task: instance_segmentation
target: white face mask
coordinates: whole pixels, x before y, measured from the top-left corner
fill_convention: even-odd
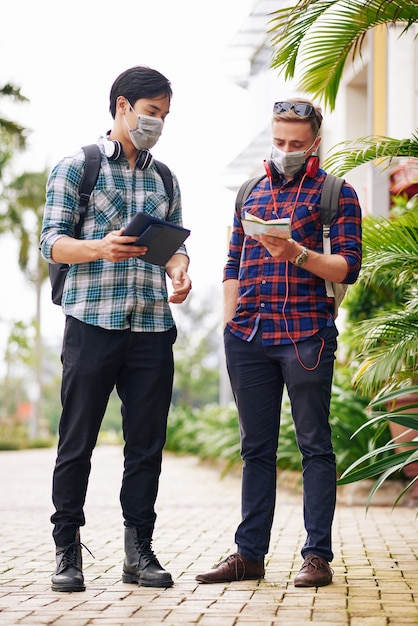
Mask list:
[[[305,162],[306,154],[312,147],[313,143],[307,150],[294,152],[285,152],[273,145],[272,148],[271,158],[278,171],[287,177],[292,177],[302,168]]]
[[[128,124],[124,115],[125,123],[128,129],[131,140],[137,150],[149,150],[156,144],[162,132],[164,124],[163,120],[160,118],[141,114],[137,114],[138,120],[136,129],[131,130],[128,125]]]

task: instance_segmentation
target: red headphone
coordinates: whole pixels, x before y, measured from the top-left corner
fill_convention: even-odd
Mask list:
[[[319,167],[319,156],[315,154],[313,154],[308,158],[306,168],[306,173],[310,178],[314,178],[317,174]]]
[[[268,179],[269,177],[270,182],[275,178],[277,178],[277,173],[274,175],[273,172],[278,172],[275,169],[273,163],[271,160],[264,160],[264,166]],[[273,171],[272,170],[274,167]]]

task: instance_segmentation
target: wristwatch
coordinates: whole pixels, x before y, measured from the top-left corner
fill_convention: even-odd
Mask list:
[[[296,256],[292,263],[296,265],[301,266],[305,264],[308,258],[308,249],[304,246],[302,246],[302,250],[300,254]]]

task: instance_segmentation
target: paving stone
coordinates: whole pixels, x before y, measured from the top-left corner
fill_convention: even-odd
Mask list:
[[[101,445],[94,451],[90,483],[85,509],[87,524],[81,531],[81,540],[93,554],[82,551],[87,590],[80,593],[54,593],[50,587],[50,578],[55,566],[52,539],[50,488],[55,450],[0,452],[0,477],[8,476],[0,485],[0,626],[285,626],[300,626],[310,622],[326,626],[399,626],[418,623],[418,550],[416,509],[405,507],[392,508],[392,500],[369,509],[367,516],[364,504],[338,504],[334,524],[334,583],[321,588],[295,588],[292,582],[302,563],[300,551],[305,535],[302,517],[302,499],[300,489],[286,490],[280,480],[270,550],[266,558],[266,575],[264,580],[206,585],[195,582],[195,575],[210,568],[236,549],[232,539],[240,516],[240,476],[235,472],[221,478],[219,469],[193,458],[165,454],[157,504],[157,519],[153,547],[161,562],[173,574],[175,585],[167,589],[144,588],[122,582],[123,530],[119,501],[119,493],[123,459],[122,447]]]

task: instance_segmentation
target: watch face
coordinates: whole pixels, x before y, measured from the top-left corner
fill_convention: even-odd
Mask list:
[[[307,261],[308,255],[308,250],[307,248],[303,246],[302,248],[302,252],[292,261],[293,264],[298,265],[302,265]]]
[[[297,259],[297,263],[298,265],[302,265],[306,262],[308,255],[308,250],[305,248],[304,247],[301,253]]]

